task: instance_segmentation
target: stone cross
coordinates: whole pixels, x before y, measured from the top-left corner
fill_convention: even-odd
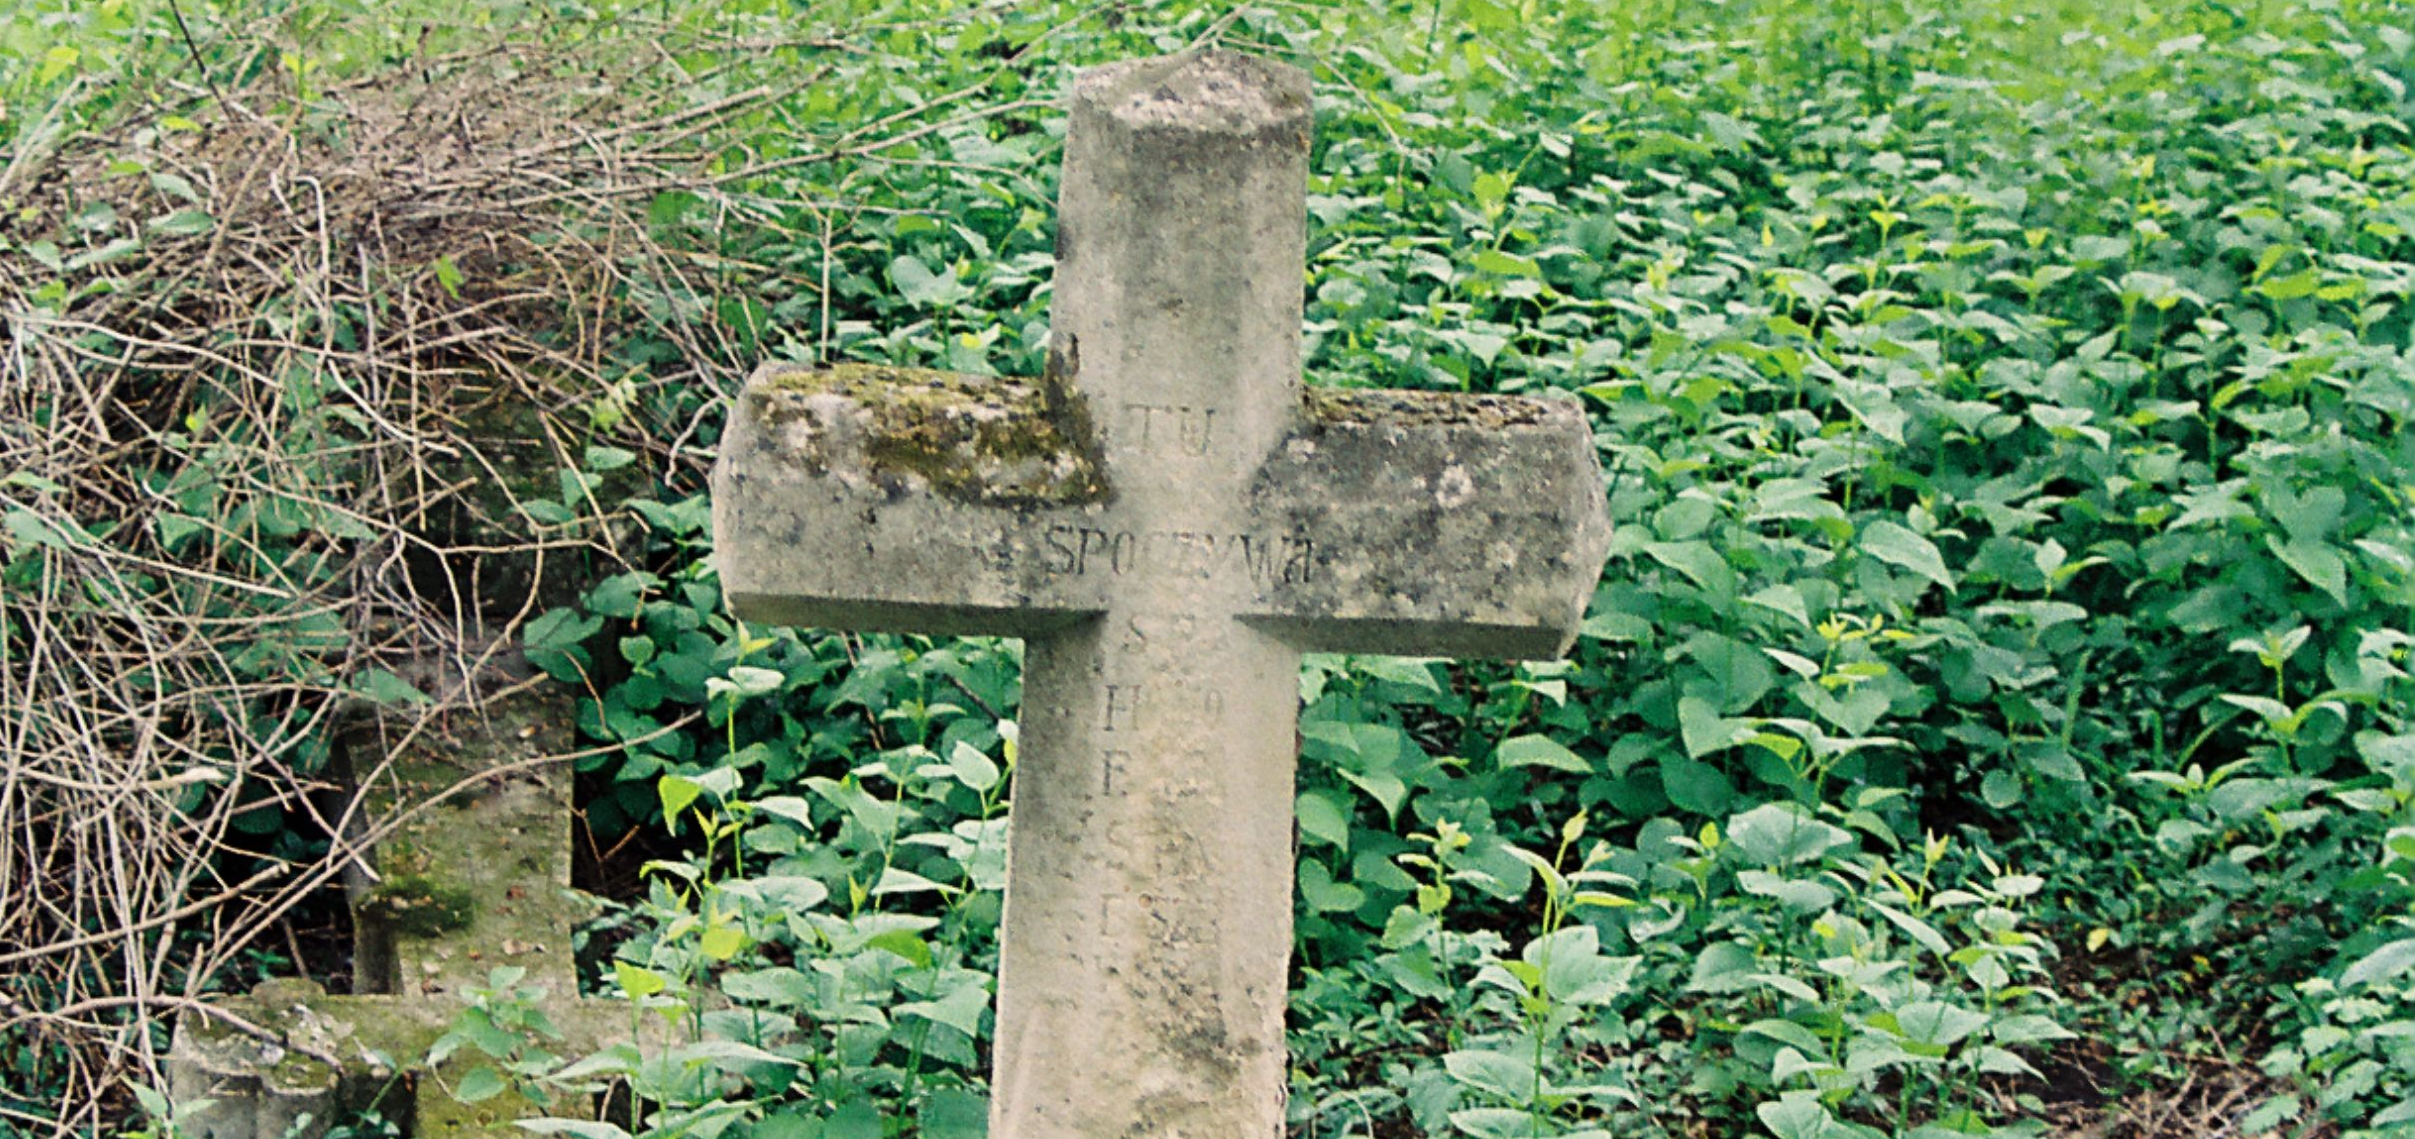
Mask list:
[[[1035,382],[866,366],[763,368],[744,388],[723,443],[712,489],[719,575],[736,614],[760,622],[1026,639],[1025,676],[997,1015],[991,1132],[996,1139],[1271,1138],[1283,1130],[1285,992],[1291,929],[1298,670],[1303,650],[1541,658],[1565,650],[1602,566],[1609,540],[1601,473],[1586,418],[1571,400],[1302,389],[1300,371],[1309,82],[1297,69],[1213,50],[1092,69],[1074,81],[1060,195],[1049,369]]]
[[[541,1007],[565,1040],[541,1043],[552,1052],[577,1054],[631,1034],[629,1003],[578,999],[570,933],[590,909],[569,891],[570,771],[566,762],[525,763],[568,751],[573,720],[566,692],[519,694],[489,708],[488,729],[470,738],[423,739],[396,759],[368,795],[365,825],[411,807],[483,770],[510,770],[407,820],[365,856],[375,875],[356,873],[348,885],[356,932],[353,995],[330,995],[308,979],[277,979],[215,1005],[243,1022],[192,1012],[179,1018],[169,1064],[171,1096],[178,1103],[210,1102],[180,1124],[189,1139],[311,1139],[373,1107],[417,1139],[526,1134],[509,1121],[542,1112],[513,1092],[466,1104],[451,1093],[466,1073],[490,1060],[467,1048],[435,1072],[424,1063],[431,1046],[463,1012],[467,990],[484,986],[498,965],[526,970],[522,983],[545,990]]]

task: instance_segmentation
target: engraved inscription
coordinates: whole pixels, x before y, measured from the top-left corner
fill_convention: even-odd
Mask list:
[[[1122,576],[1138,572],[1157,572],[1203,580],[1238,571],[1259,584],[1293,584],[1310,582],[1314,577],[1317,563],[1315,540],[1307,535],[1231,534],[1180,530],[1146,531],[1114,530],[1060,523],[1048,527],[1042,534],[1043,569],[1051,575],[1084,576],[1096,574]]]
[[[1199,711],[1211,718],[1221,716],[1226,708],[1226,695],[1221,689],[1201,684],[1188,685],[1169,693],[1162,685],[1152,694],[1147,685],[1109,683],[1104,685],[1101,706],[1101,731],[1109,734],[1134,732],[1160,713],[1166,700],[1195,703]],[[1129,751],[1108,748],[1105,752],[1107,767],[1106,781],[1111,782],[1121,760],[1129,759]],[[1187,750],[1198,745],[1178,745]]]
[[[1153,643],[1179,646],[1189,651],[1202,651],[1221,647],[1225,640],[1226,621],[1206,619],[1187,613],[1135,613],[1125,617],[1121,645],[1126,652],[1138,652]]]
[[[1107,684],[1104,689],[1102,730],[1111,733],[1120,729],[1130,730],[1141,698],[1142,685]]]
[[[1127,402],[1122,405],[1124,437],[1132,441],[1134,449],[1143,454],[1200,457],[1208,454],[1216,447],[1219,411],[1213,408],[1182,405]]]
[[[1049,527],[1043,535],[1047,544],[1046,569],[1051,574],[1080,576],[1090,574],[1094,565],[1102,572],[1121,576],[1138,566],[1142,543],[1141,537],[1130,531],[1109,531],[1105,529],[1058,524]]]

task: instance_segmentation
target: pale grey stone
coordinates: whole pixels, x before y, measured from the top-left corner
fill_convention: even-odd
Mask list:
[[[1308,649],[1528,657],[1563,651],[1599,574],[1609,541],[1600,468],[1584,415],[1565,400],[1303,391],[1299,378],[1309,85],[1298,70],[1224,51],[1098,67],[1077,77],[1070,99],[1049,372],[1033,382],[881,368],[766,368],[748,384],[732,414],[713,482],[716,563],[732,608],[747,621],[1026,637],[1026,671],[1002,950],[991,1133],[997,1139],[1274,1138],[1283,1132],[1285,975],[1291,936],[1292,810],[1299,656]]]

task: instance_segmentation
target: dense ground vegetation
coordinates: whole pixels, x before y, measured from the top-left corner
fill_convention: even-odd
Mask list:
[[[120,123],[225,130],[209,88],[276,81],[274,113],[308,121],[340,77],[464,66],[442,50],[506,30],[529,53],[667,50],[690,81],[659,90],[654,114],[714,107],[673,187],[638,195],[645,249],[707,270],[584,277],[598,325],[540,325],[593,351],[545,391],[574,433],[518,512],[533,533],[622,518],[617,560],[516,628],[533,664],[580,691],[585,760],[589,827],[664,854],[593,941],[598,985],[681,1015],[689,1045],[553,1061],[487,1031],[517,1000],[507,977],[463,1021],[500,1076],[560,1094],[616,1079],[638,1092],[637,1134],[954,1138],[978,1132],[1013,748],[1018,646],[743,628],[720,612],[699,478],[732,377],[758,355],[1036,373],[1043,352],[1059,91],[1072,66],[1213,40],[1298,61],[1318,82],[1308,275],[1312,383],[1564,394],[1596,418],[1617,542],[1575,653],[1549,666],[1316,657],[1305,668],[1292,1122],[1299,1135],[2022,1135],[2092,1118],[2122,1134],[2386,1134],[2415,1120],[2415,454],[2414,9],[2396,0],[2162,6],[1960,0],[1583,5],[1475,0],[1188,11],[1047,5],[849,13],[720,0],[687,7],[494,4],[438,17],[301,4],[273,22],[276,59],[232,41],[229,13],[73,4],[0,18],[12,147]],[[154,174],[156,217],[61,215],[6,178],[13,329],[74,318],[141,242],[207,234],[213,194]],[[82,488],[0,470],[0,665],[25,659],[28,606],[79,547],[123,540]],[[479,260],[389,254],[458,300],[517,272],[512,251]],[[434,689],[349,656],[320,687],[406,704]],[[271,549],[370,539],[322,518],[258,519]],[[0,1086],[42,1087],[41,1036],[22,1036]],[[316,424],[339,440],[374,434],[358,415]],[[52,406],[0,431],[38,442]],[[317,658],[289,635],[279,668]],[[222,548],[204,568],[250,580]]]

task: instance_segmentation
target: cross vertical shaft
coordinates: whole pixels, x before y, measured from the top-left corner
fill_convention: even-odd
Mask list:
[[[1141,1124],[1150,1136],[1271,1135],[1280,1131],[1284,1077],[1283,1001],[1291,925],[1291,799],[1298,653],[1273,638],[1223,620],[1196,625],[1179,614],[1115,613],[1113,619],[1028,644],[1026,690],[1070,694],[1046,706],[1027,700],[1001,963],[992,1133],[1026,1139],[1122,1134]],[[1102,1057],[1112,1057],[1128,1079],[1095,1079]]]
[[[1060,367],[1092,408],[1121,509],[1153,521],[1120,550],[1121,532],[1074,551],[1078,568],[1118,578],[1103,613],[1087,623],[1028,641],[1023,744],[1002,952],[992,1133],[1017,1139],[1072,1139],[1145,1130],[1155,1136],[1273,1136],[1281,1131],[1285,1062],[1282,1010],[1291,923],[1291,817],[1299,652],[1233,620],[1255,596],[1250,560],[1168,557],[1167,544],[1282,540],[1256,531],[1248,498],[1249,475],[1293,427],[1298,401],[1301,275],[1264,269],[1302,263],[1309,93],[1300,73],[1237,57],[1145,60],[1086,72],[1073,88],[1061,198],[1052,340]],[[1113,1082],[1086,1078],[1102,1056],[1119,1057],[1135,1077]],[[1263,553],[1260,574],[1284,572]]]

